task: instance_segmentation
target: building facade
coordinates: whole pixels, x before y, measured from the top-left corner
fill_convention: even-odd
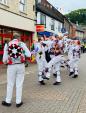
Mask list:
[[[70,21],[68,20],[69,19],[64,16],[64,27],[69,34],[69,37],[72,38],[74,34],[74,27]]]
[[[54,34],[55,35],[59,33],[57,32],[61,32],[61,30],[64,24],[64,16],[56,9],[46,0],[37,0],[36,3],[36,11],[37,21],[37,25],[44,25],[45,29],[44,27],[44,32],[39,33],[41,32],[37,33],[39,34],[43,34],[44,33],[45,34],[46,32],[46,35]]]
[[[72,23],[73,28],[72,29],[73,33],[72,31],[72,38],[79,38],[77,39],[82,40],[84,37],[85,33],[81,26],[77,25]]]
[[[35,31],[35,7],[34,9],[35,5],[35,0],[0,0],[0,61],[1,63],[3,52],[3,50],[5,42],[9,42],[12,39],[13,33],[17,32],[21,34],[21,39],[25,42],[26,42],[27,45],[30,49],[30,46],[32,42],[33,39],[32,38]]]
[[[84,28],[83,29],[84,33],[84,37],[86,40],[86,25],[80,27]]]

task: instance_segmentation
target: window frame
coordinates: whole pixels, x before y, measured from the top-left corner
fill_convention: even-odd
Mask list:
[[[36,0],[37,3],[41,3],[41,0]]]
[[[8,1],[9,0],[0,0],[0,3],[6,5],[7,5]]]
[[[25,12],[26,2],[25,0],[19,0],[19,10],[21,12]],[[22,10],[20,7],[20,6],[22,6]],[[23,3],[23,1],[24,1],[24,2]]]
[[[52,17],[51,22],[51,30],[53,30],[54,32],[55,28],[55,21]]]
[[[58,22],[58,32],[61,32],[61,24],[62,23]]]
[[[46,29],[46,15],[42,13],[40,15],[40,24],[44,25]],[[42,20],[42,18],[44,15],[44,20]]]

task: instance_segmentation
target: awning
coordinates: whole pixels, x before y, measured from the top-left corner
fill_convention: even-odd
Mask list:
[[[38,32],[38,35],[42,36],[46,35],[44,36],[48,37],[53,35],[53,33],[46,31],[42,32]]]

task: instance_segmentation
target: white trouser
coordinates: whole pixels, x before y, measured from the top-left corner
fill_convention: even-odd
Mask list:
[[[56,73],[55,65],[53,65],[52,69],[51,69],[53,74],[57,74]]]
[[[69,59],[68,64],[70,67],[70,72],[73,72],[74,71],[73,66],[73,62],[74,60],[73,59]]]
[[[55,64],[55,68],[57,76],[56,79],[57,82],[61,82],[60,70],[61,66],[61,62],[59,62]]]
[[[72,58],[74,59],[70,59],[69,64],[70,68],[70,72],[73,72],[74,70],[74,74],[78,74],[78,68],[79,58]]]
[[[52,59],[47,65],[47,68],[49,68],[49,72],[47,72],[46,77],[50,78],[50,68],[52,68],[52,65],[56,67],[55,68],[57,75],[56,81],[61,82],[60,71],[61,62],[63,58],[62,55],[57,55],[59,56],[56,56],[53,58]]]
[[[38,77],[39,81],[42,81],[43,80],[42,76],[45,69],[46,63],[47,63],[45,59],[37,59],[36,62],[37,60],[38,70]]]
[[[65,66],[64,67],[66,66],[65,61],[66,63],[66,59],[62,54],[61,61],[61,66]]]
[[[7,72],[7,90],[6,101],[7,103],[11,103],[12,98],[13,88],[16,81],[16,104],[19,104],[22,100],[22,91],[24,78],[25,72],[25,68],[24,64],[15,64],[13,65],[8,65]]]
[[[77,75],[78,75],[78,68],[79,62],[79,58],[74,58],[74,74]]]

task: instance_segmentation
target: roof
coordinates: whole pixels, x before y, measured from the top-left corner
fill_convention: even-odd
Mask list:
[[[83,27],[79,25],[77,25],[74,23],[72,23],[73,27],[74,25],[76,29],[76,31],[83,32],[84,32]]]
[[[36,10],[38,13],[38,11],[43,13],[46,14],[46,15],[51,17],[52,18],[61,22],[64,23],[64,17],[56,8],[52,6],[51,8],[47,7],[48,6],[44,4],[44,5],[40,3],[39,2],[36,6]]]
[[[79,26],[76,26],[76,30],[82,32],[84,32],[83,28]]]

